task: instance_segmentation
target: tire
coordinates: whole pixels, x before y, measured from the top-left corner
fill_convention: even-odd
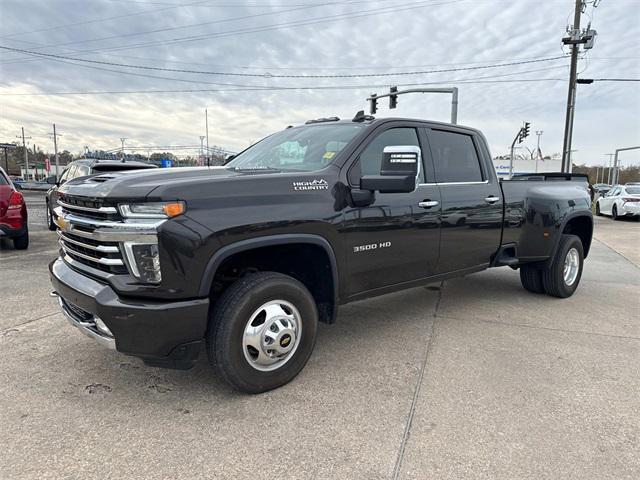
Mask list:
[[[612,216],[613,220],[619,220],[620,216],[619,218],[617,211],[617,206],[614,204],[612,208]]]
[[[540,294],[545,292],[545,291],[542,279],[542,270],[536,266],[530,265],[525,264],[520,267],[520,276],[521,282],[523,286],[527,291]]]
[[[602,216],[602,214],[600,208],[599,202],[596,202],[595,211],[597,216]]]
[[[14,247],[17,250],[25,250],[28,248],[29,242],[29,233],[27,229],[24,234],[20,236],[13,239]]]
[[[259,272],[242,277],[230,286],[215,303],[210,316],[206,340],[208,360],[223,379],[239,391],[255,394],[271,390],[287,384],[300,372],[307,362],[314,348],[317,330],[318,314],[314,298],[303,284],[290,276],[274,272]],[[281,354],[271,366],[260,362],[275,361],[266,352],[279,353],[274,350],[266,350],[270,345],[279,348],[290,348],[289,352]],[[275,322],[282,318],[291,325],[297,317],[298,335],[285,333],[295,330],[283,328]],[[274,328],[278,328],[277,337],[269,346],[264,346],[268,336],[273,336]],[[266,313],[265,306],[273,312],[284,312],[288,317]],[[247,338],[252,338],[258,349],[246,345]],[[247,333],[248,329],[254,332],[253,336]],[[288,334],[290,340],[285,343]]]
[[[54,221],[53,220],[53,213],[50,208],[48,202],[46,203],[47,217],[47,226],[50,231],[55,231],[56,229],[56,225]]]
[[[542,280],[546,293],[552,296],[560,298],[566,298],[571,296],[575,291],[580,281],[583,268],[584,255],[583,248],[580,238],[574,235],[562,234],[554,259],[550,266],[542,271]],[[573,272],[572,280],[568,283],[565,279],[565,262],[570,251],[574,251],[578,258],[575,258],[577,270]]]

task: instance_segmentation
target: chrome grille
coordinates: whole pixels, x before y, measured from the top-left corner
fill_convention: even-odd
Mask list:
[[[82,236],[58,230],[59,240],[60,245],[65,254],[80,262],[109,273],[119,274],[128,273],[125,265],[117,242],[99,242],[89,237]]]
[[[160,219],[128,221],[122,217],[114,204],[105,204],[105,200],[65,195],[60,196],[55,213],[57,218],[59,241],[62,251],[62,257],[72,266],[85,270],[90,274],[101,276],[99,271],[115,274],[129,274],[137,275],[135,268],[130,267],[135,260],[126,247],[132,243],[145,244],[157,244],[157,228],[166,220]]]
[[[79,223],[73,225],[72,231],[58,229],[59,243],[65,255],[77,262],[108,273],[119,274],[124,274],[128,273],[118,242],[98,240],[95,234],[96,226],[104,221],[120,221],[120,216],[117,207],[105,205],[102,200],[89,199],[62,195],[57,201],[63,215],[69,214],[79,220]],[[95,221],[95,226],[91,223]]]

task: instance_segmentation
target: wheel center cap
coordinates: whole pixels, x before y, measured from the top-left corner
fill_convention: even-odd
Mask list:
[[[282,336],[279,343],[280,343],[280,346],[284,348],[288,347],[291,343],[292,338],[291,337],[289,334],[286,334]]]

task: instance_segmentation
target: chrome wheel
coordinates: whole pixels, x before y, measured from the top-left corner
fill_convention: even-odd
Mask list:
[[[254,311],[246,324],[242,340],[242,347],[245,358],[250,365],[257,370],[264,371],[272,371],[279,368],[292,358],[299,344],[301,333],[302,323],[300,313],[291,303],[281,300],[273,300],[264,304]]]
[[[571,286],[575,282],[578,275],[579,270],[580,266],[580,260],[578,252],[576,248],[572,248],[567,252],[564,263],[564,268],[563,272],[564,282],[567,286]]]

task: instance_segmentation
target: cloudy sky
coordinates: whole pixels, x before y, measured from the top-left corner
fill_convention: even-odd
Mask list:
[[[459,123],[483,129],[495,154],[505,154],[522,121],[532,122],[532,133],[527,145],[535,148],[535,130],[542,130],[541,145],[544,154],[561,152],[569,62],[560,40],[572,18],[573,0],[67,0],[0,0],[0,46],[14,50],[0,50],[0,141],[14,141],[22,125],[35,144],[51,150],[50,127],[54,122],[61,134],[60,147],[77,153],[86,145],[93,149],[118,148],[122,136],[130,146],[196,145],[204,131],[204,110],[208,108],[210,143],[237,151],[275,130],[321,116],[352,117],[371,92],[385,93],[390,85],[459,86]],[[640,82],[603,82],[579,86],[574,138],[576,163],[601,164],[615,148],[640,144]],[[581,78],[640,78],[640,0],[601,0],[596,8],[590,3],[582,19],[598,31],[596,46],[578,63]],[[378,116],[404,116],[449,121],[450,96],[433,94],[400,97],[398,109],[390,112],[383,101]],[[626,153],[622,164],[640,163],[640,153]]]

